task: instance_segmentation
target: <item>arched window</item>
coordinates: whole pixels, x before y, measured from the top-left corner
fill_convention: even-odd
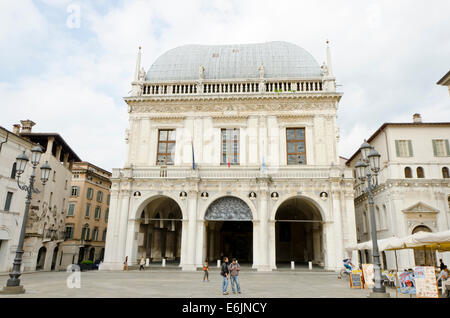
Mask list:
[[[15,179],[16,175],[16,170],[17,172],[16,167],[16,163],[13,163],[12,169],[11,172],[11,179]]]
[[[363,233],[367,233],[368,228],[367,219],[367,214],[365,210],[363,213]]]
[[[405,175],[405,178],[412,178],[412,171],[410,167],[405,167],[404,171]]]
[[[449,178],[449,169],[447,167],[443,167],[442,170],[442,174],[443,178]]]
[[[418,167],[416,171],[417,171],[417,178],[424,178],[424,171],[422,167]]]

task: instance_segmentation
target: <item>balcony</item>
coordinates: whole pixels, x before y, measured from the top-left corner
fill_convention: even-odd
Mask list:
[[[325,166],[283,166],[276,168],[269,167],[263,172],[259,166],[233,166],[229,168],[226,166],[206,166],[198,167],[194,171],[191,167],[169,166],[151,166],[153,167],[126,169],[113,169],[113,178],[152,179],[174,179],[197,178],[205,180],[230,179],[253,179],[265,177],[269,177],[274,180],[279,179],[320,179],[339,178],[343,176],[346,178],[352,178],[351,168],[345,169],[337,166],[333,167]]]

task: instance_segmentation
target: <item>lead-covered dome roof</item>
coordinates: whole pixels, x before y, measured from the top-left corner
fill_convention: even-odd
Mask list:
[[[205,80],[236,79],[255,79],[260,77],[259,68],[262,63],[264,67],[264,78],[313,78],[321,76],[320,66],[310,53],[295,44],[279,41],[255,44],[223,45],[185,45],[170,50],[163,54],[155,61],[146,74],[146,80],[154,82],[167,81],[175,81],[198,80],[200,64],[204,67],[203,76]]]

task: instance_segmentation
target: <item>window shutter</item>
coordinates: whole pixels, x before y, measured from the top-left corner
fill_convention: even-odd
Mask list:
[[[432,140],[432,143],[434,156],[437,156],[437,147],[436,140]]]
[[[447,139],[445,140],[446,148],[447,156],[450,156],[450,151],[449,140]]]
[[[396,152],[397,157],[400,157],[400,151],[399,144],[399,140],[395,140],[395,144]]]
[[[413,154],[412,141],[410,140],[408,140],[409,156],[411,157],[415,156]]]

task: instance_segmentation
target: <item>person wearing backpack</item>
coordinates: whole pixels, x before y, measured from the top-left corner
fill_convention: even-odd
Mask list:
[[[231,285],[233,294],[234,293],[236,293],[235,289],[235,285],[236,285],[237,293],[241,293],[240,289],[239,278],[240,265],[237,262],[236,258],[233,258],[232,262],[229,266],[230,276]]]
[[[228,259],[227,257],[224,257],[221,269],[220,275],[223,276],[222,289],[223,295],[228,295],[227,289],[228,285],[229,276]]]

